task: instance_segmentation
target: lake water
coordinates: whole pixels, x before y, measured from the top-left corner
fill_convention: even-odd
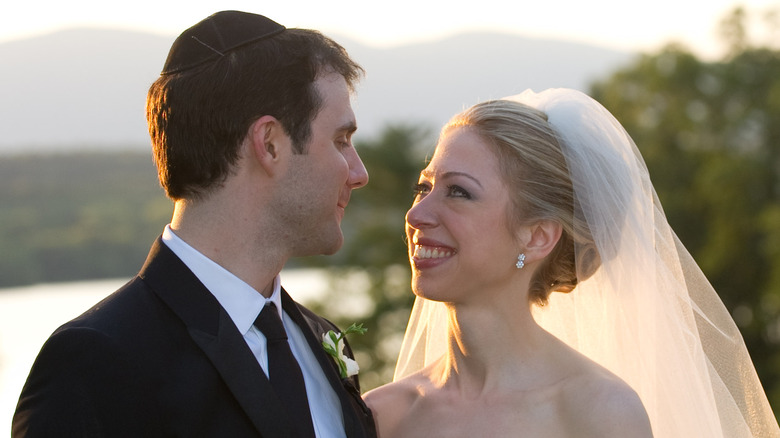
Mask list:
[[[105,280],[37,285],[17,288],[0,289],[0,436],[10,432],[11,419],[20,393],[33,362],[45,340],[57,327],[80,314],[125,283],[127,279]],[[325,293],[327,286],[326,274],[322,271],[311,269],[286,270],[282,274],[284,287],[299,301],[305,302]]]

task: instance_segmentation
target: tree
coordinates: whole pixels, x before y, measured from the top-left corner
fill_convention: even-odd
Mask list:
[[[604,81],[594,85],[591,94],[620,120],[634,139],[645,158],[656,189],[672,226],[698,263],[738,323],[772,405],[780,406],[780,262],[780,123],[780,51],[750,45],[745,29],[746,12],[738,8],[724,23],[721,35],[731,36],[727,58],[720,62],[703,62],[680,46],[670,45],[657,54],[645,55]]]

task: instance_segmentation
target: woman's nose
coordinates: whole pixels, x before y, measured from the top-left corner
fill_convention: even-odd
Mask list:
[[[406,222],[409,227],[418,229],[433,225],[435,222],[435,216],[432,207],[432,203],[428,196],[414,202],[406,214]]]

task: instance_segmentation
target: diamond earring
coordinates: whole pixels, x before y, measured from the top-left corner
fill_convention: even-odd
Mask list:
[[[518,269],[522,269],[525,265],[525,257],[526,257],[524,253],[520,253],[517,258],[516,267]]]

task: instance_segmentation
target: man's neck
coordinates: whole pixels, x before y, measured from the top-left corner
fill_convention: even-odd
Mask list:
[[[265,296],[270,296],[274,278],[282,269],[289,257],[289,253],[279,246],[277,241],[271,237],[279,234],[264,228],[261,220],[251,220],[239,210],[231,209],[222,209],[227,206],[215,205],[207,201],[192,202],[188,201],[176,201],[170,227],[174,233],[199,252],[246,282]],[[232,210],[235,214],[227,214]]]

